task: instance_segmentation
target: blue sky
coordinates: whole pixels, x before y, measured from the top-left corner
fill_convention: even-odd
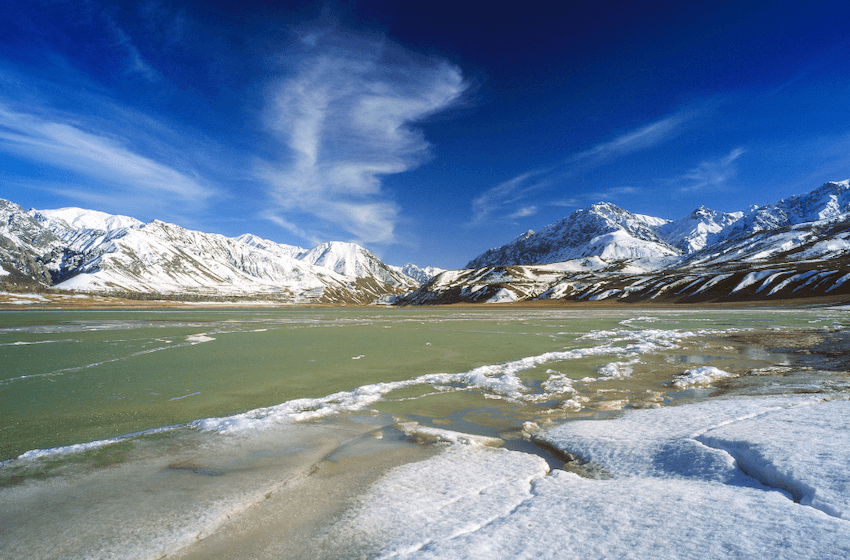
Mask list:
[[[0,38],[0,197],[37,209],[78,206],[232,236],[248,232],[282,243],[309,247],[327,240],[356,241],[391,263],[458,268],[481,252],[601,200],[636,212],[676,220],[701,205],[732,212],[812,190],[826,181],[850,179],[850,42],[843,30],[850,8],[845,2],[523,2],[498,7],[488,2],[309,2],[141,1],[133,2],[0,0],[5,20]]]

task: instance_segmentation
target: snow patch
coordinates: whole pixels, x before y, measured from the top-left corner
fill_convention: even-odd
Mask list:
[[[694,385],[705,385],[724,378],[735,377],[735,374],[730,373],[713,366],[703,366],[698,368],[687,371],[672,381],[673,385],[677,387],[686,387]]]
[[[516,294],[505,288],[501,288],[496,294],[486,301],[486,303],[502,303],[513,302],[517,300]]]

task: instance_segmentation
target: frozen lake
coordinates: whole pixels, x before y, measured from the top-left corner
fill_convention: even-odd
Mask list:
[[[498,557],[727,557],[846,558],[850,553],[850,491],[846,482],[850,380],[842,359],[850,308],[807,309],[322,309],[101,312],[0,312],[0,485],[0,557],[81,558],[241,557],[245,558]]]

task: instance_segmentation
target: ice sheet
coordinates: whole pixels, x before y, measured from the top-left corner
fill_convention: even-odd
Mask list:
[[[498,518],[477,530],[452,539],[442,538],[416,551],[382,557],[429,559],[510,559],[617,558],[664,560],[731,559],[846,559],[850,553],[850,533],[846,522],[815,512],[808,512],[778,493],[709,483],[697,480],[640,479],[590,480],[557,470],[553,476],[540,479],[533,485],[532,496],[507,515]]]
[[[834,516],[850,521],[850,401],[833,401],[789,408],[723,426],[708,431],[695,439],[706,445],[727,451],[734,457],[742,470],[767,485],[787,490],[799,504],[812,506]]]
[[[379,558],[406,557],[442,541],[477,531],[495,520],[508,515],[531,496],[531,482],[547,474],[548,466],[544,460],[533,455],[474,445],[453,444],[445,452],[429,460],[402,466],[395,469],[362,498],[361,505],[336,527],[337,539],[348,543],[362,554],[370,556],[369,549],[383,548]]]
[[[379,558],[646,558],[661,559],[774,558],[850,558],[850,493],[846,482],[850,441],[850,401],[823,401],[813,396],[722,399],[659,409],[630,411],[615,419],[568,422],[545,433],[546,442],[591,463],[585,471],[605,475],[586,479],[558,469],[549,476],[534,468],[534,457],[522,453],[453,444],[444,455],[399,469],[377,484],[348,521],[347,530],[387,534]]]

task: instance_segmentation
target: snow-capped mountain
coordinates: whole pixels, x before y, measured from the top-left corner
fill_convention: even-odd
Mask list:
[[[765,206],[752,208],[730,231],[743,233],[775,230],[806,223],[840,221],[846,221],[850,210],[850,179],[840,182],[830,182],[804,195],[796,195]]]
[[[609,203],[598,203],[535,232],[531,231],[470,261],[467,270],[449,271],[414,266],[390,267],[370,252],[352,243],[330,242],[309,250],[276,243],[248,234],[235,238],[189,230],[156,220],[146,224],[131,218],[72,208],[26,212],[14,203],[0,200],[0,285],[26,289],[49,287],[99,293],[130,293],[178,297],[267,298],[288,302],[433,304],[459,302],[502,302],[538,299],[679,302],[762,300],[803,297],[850,298],[850,181],[827,183],[811,192],[743,212],[723,213],[701,207],[682,219],[672,221],[628,212]]]
[[[608,263],[627,262],[645,269],[665,269],[685,263],[725,262],[729,260],[761,260],[805,246],[821,243],[820,247],[828,254],[827,245],[834,247],[835,228],[850,219],[850,181],[828,183],[807,194],[794,196],[766,206],[750,208],[747,212],[724,213],[701,207],[682,219],[671,221],[631,213],[608,203],[599,203],[535,232],[526,232],[504,246],[489,250],[468,263],[467,268],[514,265],[545,264],[595,256]],[[818,249],[805,254],[816,258]]]
[[[811,192],[743,212],[723,213],[700,207],[685,218],[673,221],[632,214],[608,203],[595,204],[537,232],[528,231],[500,248],[493,249],[470,261],[467,270],[447,272],[398,301],[403,304],[427,304],[460,302],[499,302],[542,299],[645,301],[729,301],[850,295],[850,202],[850,181],[828,183]]]
[[[417,288],[419,283],[410,277],[395,270],[384,263],[374,254],[362,247],[353,243],[337,242],[329,242],[321,244],[299,257],[302,261],[334,271],[345,276],[367,279],[387,284],[406,291]]]
[[[0,280],[7,285],[34,283],[59,289],[85,292],[216,298],[262,297],[292,302],[365,303],[417,287],[419,283],[392,271],[371,253],[353,244],[327,244],[332,247],[344,247],[346,251],[337,251],[343,274],[303,259],[328,252],[315,252],[258,238],[249,234],[234,238],[191,230],[156,220],[146,224],[132,218],[76,208],[24,212],[20,206],[2,200],[0,207],[3,226],[0,230],[0,266],[5,272]]]
[[[465,268],[479,268],[488,266],[544,264],[597,256],[607,261],[628,260],[641,262],[646,267],[661,268],[672,258],[678,257],[681,252],[659,236],[657,229],[668,221],[629,212],[609,203],[597,203],[586,209],[576,211],[568,217],[546,227],[538,232],[528,231],[502,247],[489,250],[468,263]]]
[[[701,206],[686,217],[678,220],[667,222],[656,228],[658,235],[671,245],[686,255],[699,251],[710,245],[714,244],[719,238],[719,234],[728,226],[736,222],[743,216],[743,212],[727,213],[717,212]]]
[[[153,221],[140,227],[122,230],[97,237],[97,242],[89,245],[75,244],[70,249],[78,250],[83,257],[73,276],[55,285],[59,289],[90,292],[116,292],[170,294],[193,294],[228,296],[262,294],[296,300],[321,300],[327,297],[325,292],[332,292],[344,300],[357,300],[348,292],[346,279],[329,271],[317,269],[290,257],[280,256],[219,235],[193,231],[160,221]]]
[[[423,268],[411,263],[408,263],[401,267],[390,267],[398,272],[408,277],[412,278],[421,284],[425,284],[446,270],[440,268],[427,266]]]

